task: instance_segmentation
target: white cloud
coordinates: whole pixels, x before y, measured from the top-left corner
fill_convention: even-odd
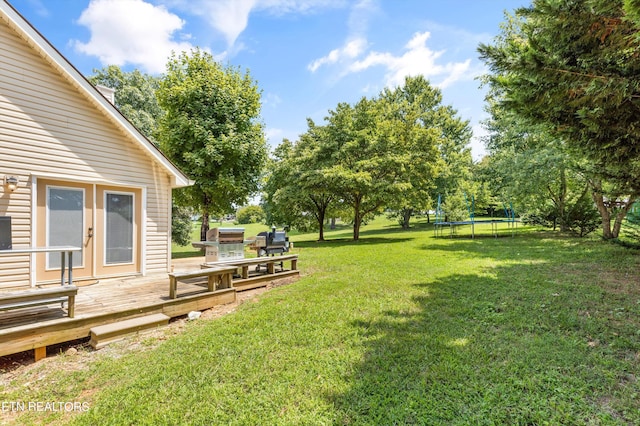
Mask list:
[[[35,10],[36,14],[42,17],[48,17],[50,16],[50,12],[41,0],[28,0],[29,5]]]
[[[348,24],[350,35],[358,37],[363,36],[367,31],[369,27],[369,23],[372,15],[378,12],[377,0],[359,0],[352,8],[349,17]]]
[[[343,47],[333,50],[327,55],[314,61],[308,65],[308,69],[312,72],[314,72],[323,65],[333,64],[339,62],[344,59],[355,59],[365,50],[367,43],[365,39],[359,38],[347,42]]]
[[[256,6],[257,0],[219,0],[217,1],[206,0],[202,1],[188,2],[190,12],[203,17],[207,20],[208,24],[223,34],[229,46],[233,45],[240,34],[246,29],[250,13]]]
[[[285,133],[282,129],[276,128],[266,128],[265,131],[265,136],[267,141],[270,146],[275,147],[279,145],[283,138]]]
[[[439,77],[440,83],[434,83],[442,89],[457,81],[468,77],[471,62],[470,58],[463,62],[450,62],[443,65],[437,62],[446,51],[433,51],[427,47],[427,41],[430,36],[429,32],[415,33],[413,37],[405,46],[405,51],[401,56],[396,56],[391,53],[372,52],[363,59],[353,63],[348,67],[348,72],[360,72],[375,66],[384,66],[387,70],[385,83],[389,86],[403,85],[405,77],[410,76],[422,75],[431,80]]]
[[[268,106],[272,108],[276,107],[282,103],[282,99],[279,95],[272,93],[268,93],[262,98],[263,106]]]
[[[347,41],[342,47],[332,50],[325,56],[317,59],[310,63],[307,67],[311,72],[316,72],[321,66],[347,62],[355,59],[361,55],[366,50],[368,43],[365,35],[368,28],[371,15],[378,10],[376,0],[361,0],[352,6],[349,16],[348,25],[349,35]]]
[[[169,12],[162,6],[154,6],[142,0],[92,0],[89,5],[80,16],[78,23],[89,28],[91,35],[90,40],[85,43],[77,40],[73,42],[77,51],[90,55],[97,56],[104,65],[119,65],[132,64],[142,67],[146,72],[155,73],[165,72],[165,64],[172,51],[178,52],[191,50],[193,46],[187,42],[174,41],[174,34],[182,28],[184,23],[179,17]]]
[[[240,34],[245,30],[248,24],[250,13],[257,11],[263,11],[275,16],[282,16],[288,14],[309,14],[329,8],[345,7],[347,0],[162,0],[163,3],[196,16],[202,17],[207,23],[211,27],[222,34],[231,50],[238,51],[239,47],[232,48]]]

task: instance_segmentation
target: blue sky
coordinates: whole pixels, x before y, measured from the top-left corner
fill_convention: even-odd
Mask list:
[[[383,88],[401,84],[405,76],[422,74],[443,91],[443,103],[457,108],[461,117],[470,121],[474,131],[472,150],[475,159],[479,159],[485,150],[477,139],[483,135],[479,121],[487,117],[483,110],[484,92],[476,78],[486,71],[475,50],[480,42],[490,42],[499,32],[504,13],[529,4],[527,0],[124,0],[8,0],[11,4],[75,66],[85,75],[91,75],[94,69],[114,64],[128,71],[136,68],[149,74],[162,74],[171,51],[189,50],[195,46],[208,51],[220,62],[248,70],[262,91],[263,101],[262,116],[270,146],[275,147],[285,138],[296,140],[307,128],[307,116],[318,123],[341,102],[355,103],[362,97],[376,96]]]

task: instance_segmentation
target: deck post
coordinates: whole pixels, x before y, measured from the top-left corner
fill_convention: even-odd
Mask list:
[[[68,297],[68,317],[73,318],[74,318],[75,312],[75,294],[70,294]]]
[[[215,291],[217,282],[218,281],[217,276],[213,275],[209,275],[208,278],[207,282],[208,284],[208,291],[211,292]]]
[[[61,285],[64,286],[65,272],[65,252],[63,251],[61,251]]]
[[[46,358],[46,346],[42,346],[44,347],[40,347],[34,348],[34,356],[35,362],[39,361],[42,359]]]
[[[220,276],[221,284],[221,288],[231,288],[232,286],[233,277],[233,273],[225,273]]]
[[[170,299],[174,299],[176,298],[177,284],[177,280],[174,276],[170,275],[170,296],[169,294]]]

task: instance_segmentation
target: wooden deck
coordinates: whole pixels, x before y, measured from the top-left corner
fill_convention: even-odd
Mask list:
[[[280,279],[299,275],[299,270],[281,270],[273,274],[255,273],[246,278],[234,277],[232,287],[211,292],[207,290],[206,279],[197,279],[181,284],[178,297],[174,299],[169,298],[169,279],[167,274],[153,276],[106,280],[88,284],[76,283],[79,288],[75,304],[75,317],[70,319],[59,305],[54,305],[23,309],[0,313],[0,356],[7,355],[32,349],[41,350],[50,345],[88,337],[91,328],[145,315],[162,313],[172,318],[181,316],[193,311],[201,311],[219,305],[236,302],[236,291],[265,286]],[[174,263],[174,271],[198,269],[203,261],[202,257],[184,261],[179,260]]]

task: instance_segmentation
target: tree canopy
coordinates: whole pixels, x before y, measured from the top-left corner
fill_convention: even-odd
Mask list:
[[[115,105],[126,118],[143,134],[152,141],[156,141],[158,126],[158,120],[164,115],[164,111],[159,105],[156,94],[161,78],[142,73],[138,69],[126,73],[114,64],[100,69],[93,69],[94,74],[88,78],[92,84],[105,86],[115,90]]]
[[[258,191],[261,175],[267,156],[263,125],[260,119],[261,93],[248,72],[241,73],[239,69],[217,63],[210,54],[198,49],[191,52],[172,56],[167,65],[167,72],[157,92],[159,103],[166,113],[159,122],[158,137],[162,151],[195,181],[194,186],[180,190],[177,201],[201,209],[203,217],[202,239],[208,228],[209,213],[225,213],[231,211],[234,206],[246,203],[248,197]]]
[[[490,155],[480,166],[483,173],[487,174],[488,185],[499,198],[513,202],[519,211],[524,213],[526,221],[560,228],[562,232],[571,231],[583,235],[594,230],[596,225],[597,213],[590,199],[589,169],[585,164],[584,158],[568,152],[564,142],[548,132],[546,126],[532,124],[509,111],[503,110],[494,104],[488,108],[492,116],[484,124],[489,133],[486,143]]]
[[[619,221],[640,193],[640,87],[637,77],[640,69],[640,41],[637,23],[625,14],[625,8],[633,7],[631,0],[624,6],[622,0],[534,0],[530,7],[517,9],[514,16],[509,15],[493,45],[481,45],[478,50],[492,72],[486,80],[491,86],[491,96],[503,110],[512,112],[533,125],[544,125],[551,136],[566,143],[567,152],[573,152],[588,159],[595,202],[603,218],[603,230],[605,238],[615,238]],[[613,232],[608,226],[612,212],[617,217]]]
[[[353,223],[353,239],[359,239],[360,228],[366,217],[381,212],[383,208],[406,209],[419,209],[427,207],[439,170],[445,170],[442,146],[452,150],[453,145],[465,151],[471,133],[467,122],[457,118],[455,110],[441,104],[441,93],[421,77],[407,77],[404,86],[385,90],[377,97],[360,99],[356,104],[339,103],[335,109],[330,111],[322,126],[308,120],[309,129],[296,144],[282,144],[278,152],[283,156],[276,163],[267,187],[272,189],[274,203],[289,199],[289,205],[298,207],[289,209],[289,213],[312,214],[318,219],[322,240],[322,224],[326,211],[331,204]]]

